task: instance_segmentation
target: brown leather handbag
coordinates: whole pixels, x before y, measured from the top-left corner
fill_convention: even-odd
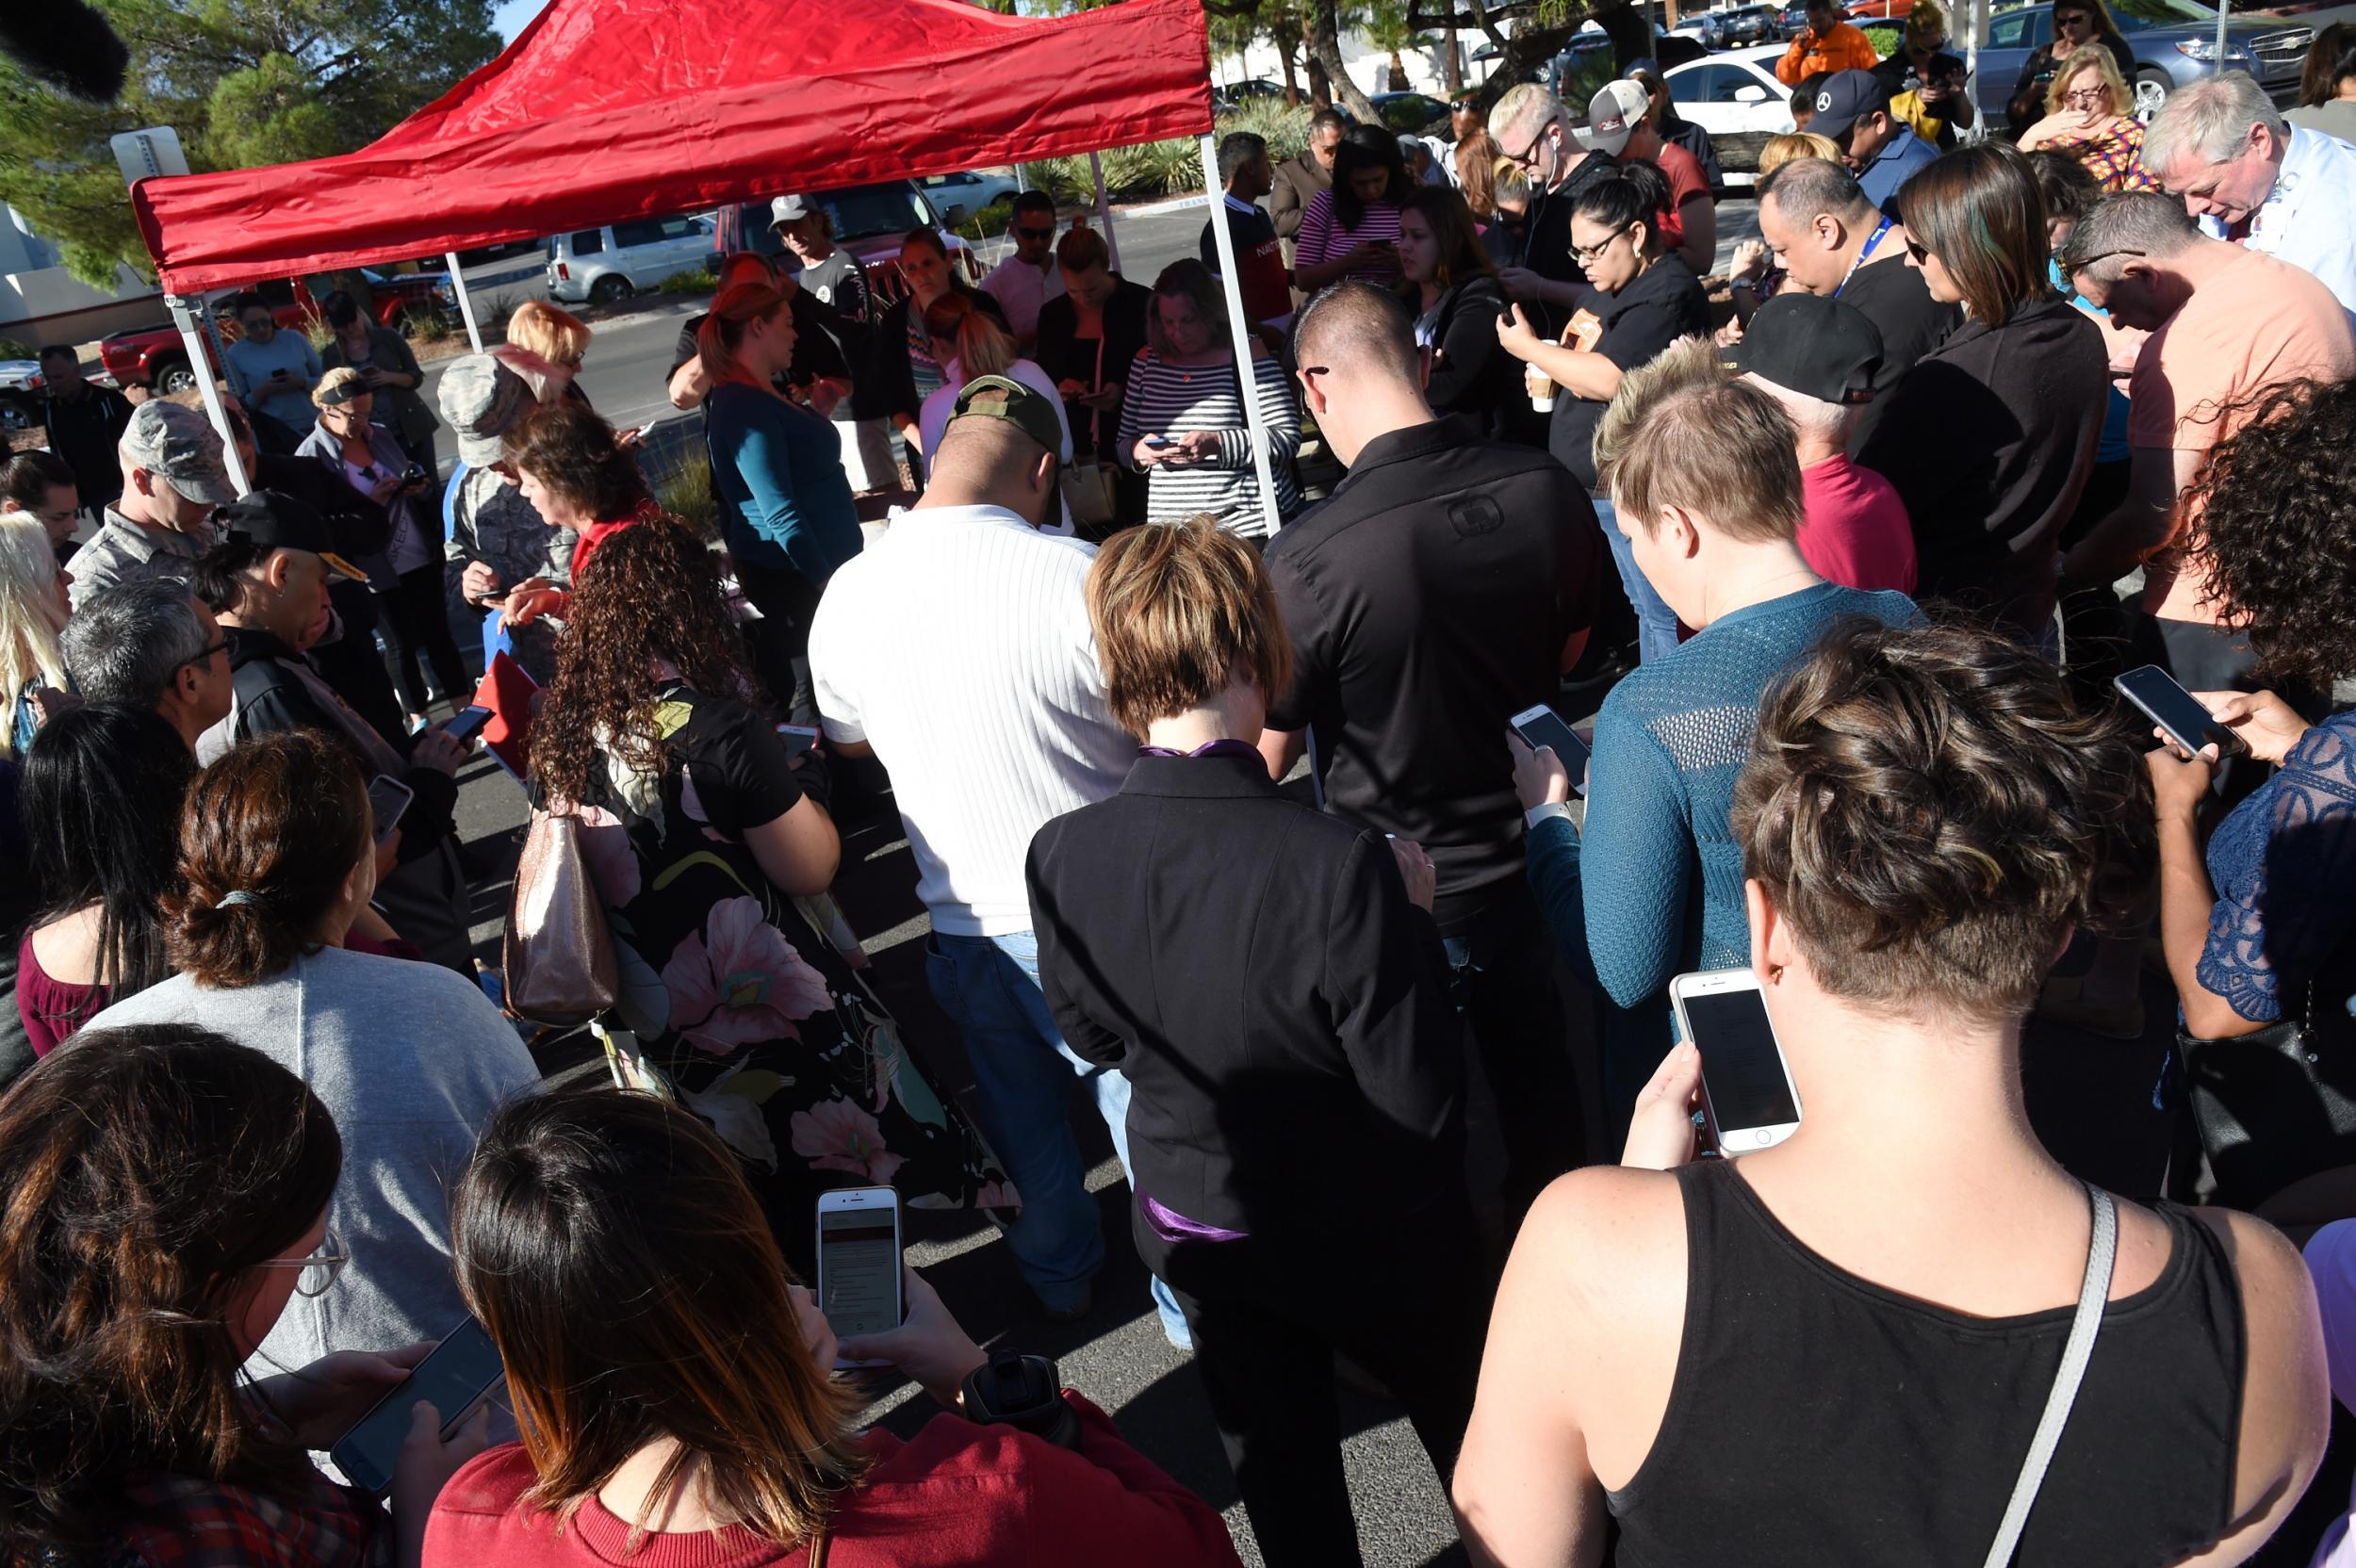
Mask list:
[[[581,850],[577,819],[534,807],[518,863],[502,943],[502,963],[507,1010],[520,1019],[546,1024],[577,1027],[613,1006],[618,994],[617,962],[602,900]]]

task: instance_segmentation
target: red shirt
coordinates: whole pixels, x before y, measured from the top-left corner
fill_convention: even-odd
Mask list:
[[[1240,1568],[1220,1515],[1124,1443],[1108,1416],[1068,1390],[1064,1396],[1081,1415],[1082,1443],[1070,1451],[1003,1425],[981,1426],[944,1413],[908,1443],[873,1429],[862,1440],[876,1462],[835,1511],[828,1527],[828,1568],[1059,1568],[1105,1563],[1130,1568]],[[424,1568],[530,1568],[627,1563],[630,1568],[751,1568],[808,1562],[807,1544],[782,1549],[748,1529],[648,1534],[636,1555],[622,1555],[630,1525],[590,1496],[562,1535],[546,1515],[523,1511],[516,1500],[537,1478],[520,1444],[490,1448],[457,1471],[435,1501],[422,1544]]]
[[[1666,178],[1670,190],[1668,208],[1659,217],[1660,231],[1665,249],[1676,250],[1683,244],[1682,206],[1695,196],[1710,200],[1710,188],[1697,158],[1681,145],[1661,139],[1660,150],[1653,160]]]
[[[1796,540],[1809,566],[1826,580],[1860,590],[1891,590],[1911,595],[1917,583],[1917,559],[1908,514],[1891,483],[1877,472],[1856,466],[1845,454],[1802,468],[1805,514]]]

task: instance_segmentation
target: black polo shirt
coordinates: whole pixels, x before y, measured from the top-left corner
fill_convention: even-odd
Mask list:
[[[1330,812],[1422,843],[1435,863],[1442,894],[1458,894],[1523,874],[1522,825],[1505,732],[1511,714],[1556,696],[1565,643],[1593,624],[1603,548],[1593,509],[1579,482],[1544,452],[1480,438],[1468,424],[1450,419],[1391,433],[1369,443],[1327,501],[1280,531],[1266,558],[1296,651],[1293,689],[1270,708],[1269,728],[1312,731]]]

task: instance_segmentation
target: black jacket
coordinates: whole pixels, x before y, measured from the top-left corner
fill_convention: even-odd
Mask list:
[[[1525,395],[1520,362],[1501,348],[1495,328],[1505,303],[1501,286],[1495,275],[1475,272],[1446,290],[1439,303],[1432,335],[1433,358],[1426,386],[1426,401],[1437,413],[1463,416],[1489,438],[1504,438],[1512,403]]]
[[[877,416],[917,417],[922,400],[917,394],[908,338],[909,311],[914,307],[914,295],[909,293],[887,307],[875,327],[869,347],[869,373],[872,380],[872,394],[863,390],[858,401],[860,417]],[[985,312],[1002,328],[1007,327],[1003,308],[992,295],[954,280],[951,286],[966,296],[974,307]]]
[[[1121,1069],[1133,1086],[1128,1125],[1136,1190],[1193,1221],[1310,1247],[1379,1241],[1388,1217],[1450,1192],[1461,1180],[1463,1056],[1436,925],[1409,901],[1386,839],[1284,798],[1255,755],[1139,758],[1119,793],[1047,823],[1032,843],[1028,873],[1042,988],[1068,1043],[1087,1059]],[[1139,1244],[1151,1253],[1153,1234],[1139,1225]]]
[[[1102,368],[1104,381],[1123,381],[1134,359],[1148,346],[1147,324],[1153,296],[1148,287],[1122,279],[1103,309]],[[1076,338],[1076,309],[1068,295],[1046,302],[1040,311],[1033,360],[1058,384],[1068,378],[1088,384],[1096,371],[1098,356],[1093,349]],[[1121,408],[1098,415],[1081,404],[1067,402],[1065,411],[1073,437],[1075,458],[1096,454],[1109,457],[1120,424]]]
[[[93,510],[112,503],[120,496],[123,482],[117,446],[134,412],[125,396],[113,389],[86,383],[82,395],[70,402],[44,395],[43,420],[47,447],[74,472],[79,506]]]

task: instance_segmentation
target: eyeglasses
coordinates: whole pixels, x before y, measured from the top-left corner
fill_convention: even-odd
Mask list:
[[[217,654],[226,650],[229,645],[227,640],[224,636],[212,643],[199,654],[182,662],[180,667],[206,663]]]
[[[1519,154],[1504,151],[1500,143],[1500,152],[1505,158],[1524,169],[1534,169],[1538,160],[1538,151],[1545,141],[1546,131],[1559,122],[1559,115],[1545,120],[1537,128],[1530,143]]]
[[[2111,100],[2110,90],[2105,85],[2092,88],[2074,90],[2065,93],[2061,100],[2064,105],[2075,107],[2094,108],[2107,106]]]
[[[1616,229],[1594,246],[1580,246],[1574,243],[1571,249],[1572,257],[1583,266],[1600,258],[1617,239],[1629,231],[1634,226],[1632,221]]]
[[[2081,258],[2073,262],[2063,263],[2062,270],[2065,277],[2073,278],[2079,273],[2102,261],[2120,257],[2138,258],[2146,257],[2148,253],[2140,249],[2115,249]]]
[[[350,1259],[350,1254],[342,1246],[333,1232],[325,1233],[321,1251],[302,1259],[275,1259],[265,1262],[260,1266],[267,1268],[294,1268],[302,1270],[295,1282],[295,1292],[307,1298],[315,1298],[324,1295]]]
[[[1045,227],[1016,226],[1012,232],[1020,238],[1043,241],[1052,240],[1056,233],[1053,225]]]

